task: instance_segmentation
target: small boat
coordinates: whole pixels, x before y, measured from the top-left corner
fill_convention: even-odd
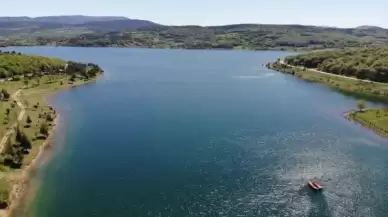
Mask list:
[[[317,191],[321,191],[323,188],[319,183],[315,182],[308,182],[308,184],[312,189]]]

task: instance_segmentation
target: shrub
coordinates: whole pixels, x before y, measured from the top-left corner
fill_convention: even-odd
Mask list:
[[[26,123],[30,125],[32,122],[31,118],[32,117],[28,116],[27,117]]]
[[[5,89],[3,88],[1,91],[1,93],[3,100],[7,100],[11,97],[10,96],[9,92]]]
[[[47,137],[49,133],[48,127],[44,122],[42,125],[41,123],[40,129],[40,133],[45,136]]]
[[[46,115],[46,120],[50,122],[54,121],[53,117],[49,114]]]

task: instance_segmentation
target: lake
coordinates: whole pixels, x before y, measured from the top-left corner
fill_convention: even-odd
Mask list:
[[[34,179],[39,187],[28,209],[21,216],[58,217],[201,216],[307,216],[311,217],[348,216],[385,216],[388,211],[388,141],[361,127],[346,120],[342,114],[356,106],[356,99],[342,95],[322,85],[305,82],[290,76],[266,69],[262,64],[293,54],[285,52],[274,52],[175,50],[101,48],[31,47],[14,49],[21,52],[99,64],[105,71],[105,75],[95,83],[63,91],[49,99],[61,115],[61,122],[53,143],[54,147],[52,160],[40,168]],[[304,185],[310,180],[318,180],[326,189],[321,193],[314,193]]]

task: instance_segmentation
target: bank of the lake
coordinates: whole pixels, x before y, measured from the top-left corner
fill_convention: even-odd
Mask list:
[[[270,69],[288,74],[294,75],[303,80],[317,83],[321,83],[327,85],[332,88],[347,94],[366,99],[379,101],[388,102],[388,84],[385,83],[375,82],[364,80],[356,79],[352,77],[348,78],[344,76],[322,72],[313,69],[303,68],[305,67],[294,66],[284,63],[284,61],[279,60],[274,62],[269,63],[268,62],[266,66]]]
[[[353,111],[348,114],[347,115],[348,118],[358,123],[384,137],[388,137],[388,108],[375,108],[377,109],[357,110]]]
[[[370,81],[371,80],[360,79],[353,77],[325,72],[315,69],[309,68],[302,66],[295,66],[289,64],[283,60],[279,59],[271,63],[267,63],[266,67],[270,69],[295,76],[306,81],[324,84],[344,94],[354,96],[361,99],[365,99],[387,103],[388,103],[388,84],[386,83]],[[379,108],[374,109],[370,109],[366,112],[359,112],[357,111],[349,113],[349,118],[382,136],[387,136],[388,128],[388,124],[384,123],[386,122],[385,115],[379,115],[382,114],[386,114],[385,109]],[[341,52],[341,50],[337,51],[328,51],[333,53],[337,52]],[[305,54],[299,56],[305,56]],[[287,57],[288,59],[293,57]]]
[[[0,84],[1,91],[0,98],[0,106],[4,112],[0,117],[2,121],[0,129],[1,140],[0,147],[1,156],[0,167],[0,182],[1,205],[0,216],[10,216],[15,207],[17,207],[23,195],[31,173],[33,173],[39,157],[43,156],[43,150],[47,149],[54,128],[57,123],[57,113],[47,102],[47,97],[61,90],[74,87],[95,81],[103,71],[96,65],[91,63],[87,64],[75,62],[70,62],[59,59],[32,55],[27,55],[17,52],[1,51],[0,54],[0,75],[1,79]]]
[[[262,64],[293,54],[285,52],[199,51],[138,49],[116,49],[35,47],[31,48],[17,48],[22,52],[95,63],[101,66],[107,73],[96,85],[82,86],[71,91],[63,91],[51,99],[62,118],[61,133],[55,135],[52,148],[54,156],[50,163],[39,169],[33,178],[41,184],[33,203],[20,216],[58,217],[79,216],[85,217],[162,216],[382,216],[387,212],[386,202],[388,149],[386,140],[345,119],[340,115],[358,105],[356,99],[336,92],[322,85],[312,84],[265,68]],[[315,194],[303,186],[309,180],[317,180],[325,186],[324,194]],[[368,107],[380,106],[373,102],[368,102]]]
[[[41,164],[43,159],[48,160],[48,158],[45,158],[45,153],[51,144],[52,137],[58,123],[59,117],[55,110],[51,110],[53,118],[52,124],[48,125],[48,133],[46,139],[40,141],[39,139],[32,141],[32,147],[30,152],[24,160],[23,165],[20,169],[14,170],[7,172],[2,172],[2,177],[13,177],[9,180],[10,184],[10,192],[8,205],[7,209],[0,212],[0,216],[4,216],[9,217],[14,216],[13,212],[20,204],[24,200],[25,194],[30,183],[31,174],[33,174],[37,168],[38,165]],[[98,79],[99,76],[86,80],[78,79],[71,82],[67,82],[66,76],[61,76],[57,81],[53,80],[48,84],[41,82],[44,84],[31,88],[26,88],[22,81],[18,81],[2,82],[1,88],[18,89],[19,91],[20,102],[26,103],[26,102],[39,104],[40,107],[45,108],[52,108],[52,106],[48,103],[47,98],[65,89],[72,88],[94,82]],[[39,118],[32,112],[27,110],[31,109],[23,105],[27,111],[25,116],[20,122],[25,121],[27,116],[35,120]],[[24,131],[30,139],[33,137],[32,133]],[[44,77],[40,79],[44,82]]]

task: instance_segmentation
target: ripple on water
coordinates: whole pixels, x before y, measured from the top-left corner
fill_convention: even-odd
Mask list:
[[[354,139],[346,139],[338,137],[330,133],[320,134],[312,132],[306,132],[277,133],[272,136],[268,135],[256,138],[252,136],[244,136],[238,137],[239,133],[234,134],[238,139],[228,139],[224,138],[223,143],[237,143],[244,151],[239,153],[242,159],[239,166],[250,175],[233,180],[236,186],[232,192],[230,187],[221,187],[207,195],[201,205],[202,210],[212,210],[212,213],[203,213],[204,216],[244,216],[374,216],[373,210],[361,201],[362,194],[372,189],[364,189],[366,184],[361,182],[365,173],[351,156],[351,152],[354,145]],[[325,190],[321,193],[314,192],[305,186],[308,180],[316,180],[324,184]],[[245,130],[242,134],[250,134]]]

